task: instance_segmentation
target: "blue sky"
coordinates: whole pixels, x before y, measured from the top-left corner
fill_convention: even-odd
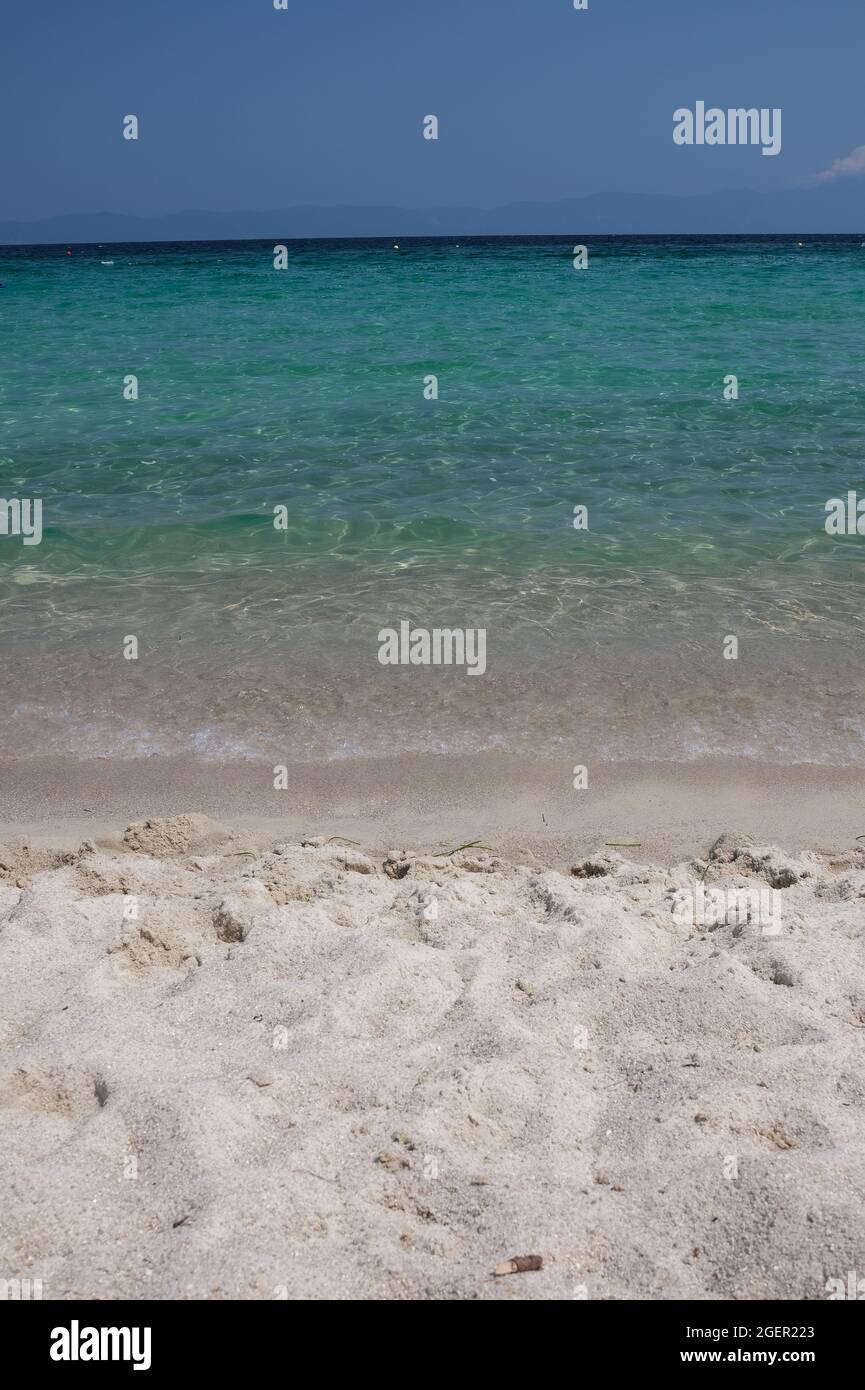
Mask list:
[[[264,0],[22,0],[4,14],[0,117],[4,134],[0,217],[21,219],[104,210],[147,215],[192,208],[231,210],[322,203],[491,206],[516,200],[552,200],[605,191],[692,193],[731,187],[780,189],[827,168],[864,143],[865,0],[589,0],[588,12],[576,12],[570,0],[290,0],[286,13]],[[776,159],[751,148],[680,148],[672,142],[672,112],[701,99],[714,106],[782,107],[784,148]],[[138,143],[121,139],[122,116],[137,113],[142,130]],[[421,139],[421,121],[434,112],[442,123],[438,143]]]

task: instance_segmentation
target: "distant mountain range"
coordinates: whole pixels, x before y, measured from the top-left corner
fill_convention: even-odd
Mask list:
[[[109,242],[318,238],[561,234],[576,237],[598,234],[786,234],[865,233],[865,179],[851,178],[820,186],[772,193],[735,190],[688,196],[606,193],[554,202],[517,202],[490,210],[468,207],[413,209],[383,206],[305,205],[276,210],[234,212],[188,211],[153,217],[139,217],[107,212],[61,216],[30,222],[0,220],[0,244],[105,243]]]

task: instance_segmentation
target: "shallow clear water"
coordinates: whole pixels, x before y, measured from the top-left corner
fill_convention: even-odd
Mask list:
[[[0,496],[43,498],[45,536],[38,547],[0,536],[0,618],[6,711],[0,751],[67,749],[83,756],[188,749],[205,756],[343,756],[402,748],[571,750],[576,739],[598,756],[695,757],[707,751],[826,762],[862,759],[865,537],[825,534],[825,501],[865,487],[863,476],[865,249],[861,238],[589,239],[590,268],[573,269],[573,238],[486,240],[288,243],[288,270],[273,269],[273,243],[0,249]],[[420,625],[486,628],[488,675],[379,666],[377,632],[405,617]],[[139,662],[121,658],[124,635],[139,636]],[[720,656],[726,634],[740,638],[739,662]],[[739,376],[740,400],[723,400],[724,376]],[[123,399],[126,374],[139,376],[139,400]],[[439,400],[423,399],[426,374],[439,376]],[[588,506],[589,531],[571,525],[576,504]],[[272,526],[277,505],[287,507],[287,530]]]

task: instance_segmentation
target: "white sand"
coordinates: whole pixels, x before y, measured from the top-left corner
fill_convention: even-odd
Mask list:
[[[395,854],[387,864],[344,842],[261,846],[197,817],[175,817],[69,853],[0,846],[0,1124],[0,1278],[42,1278],[46,1298],[826,1298],[826,1279],[865,1269],[865,852],[782,854],[732,834],[706,862],[643,868],[608,851],[576,876],[471,850],[447,859]],[[782,935],[768,937],[756,923],[709,928],[675,919],[672,892],[704,875],[707,886],[784,884]],[[502,1259],[541,1254],[542,1270],[493,1278]]]

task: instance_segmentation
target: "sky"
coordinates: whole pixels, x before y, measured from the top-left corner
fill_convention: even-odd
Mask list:
[[[233,210],[279,208],[305,203],[492,207],[514,201],[563,199],[601,192],[699,193],[727,188],[782,189],[816,176],[864,145],[865,0],[590,0],[587,11],[575,11],[572,0],[290,0],[284,12],[267,0],[22,0],[5,8],[0,63],[0,115],[3,137],[0,219],[28,220],[68,213],[107,211],[150,216],[189,209]],[[673,144],[673,110],[700,101],[719,106],[782,108],[782,153],[770,159],[753,147],[684,147]],[[834,177],[865,179],[865,151]],[[138,141],[122,139],[122,120],[129,113],[141,121]],[[440,120],[438,141],[422,139],[422,119],[432,113]]]

